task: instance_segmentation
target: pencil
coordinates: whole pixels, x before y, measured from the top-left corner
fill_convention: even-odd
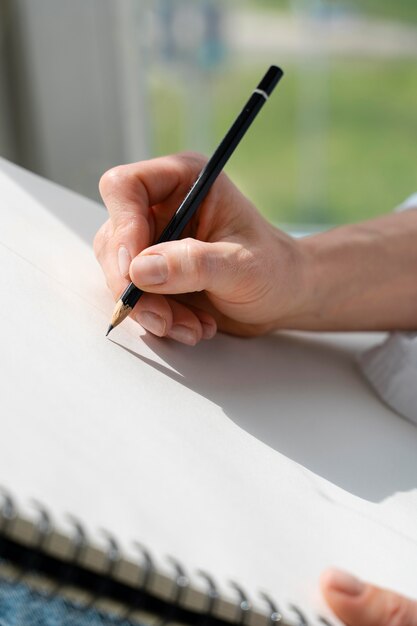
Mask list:
[[[178,239],[208,193],[211,187],[264,104],[283,75],[283,71],[278,67],[273,65],[269,68],[220,144],[210,159],[200,173],[192,187],[163,231],[156,243],[160,243]],[[141,296],[144,293],[131,282],[117,301],[106,336],[129,315]]]

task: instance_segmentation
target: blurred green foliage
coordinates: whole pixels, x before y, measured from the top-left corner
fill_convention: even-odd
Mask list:
[[[226,167],[227,173],[269,219],[276,223],[311,223],[334,224],[355,221],[387,212],[417,188],[417,68],[414,61],[335,60],[327,66],[326,93],[326,116],[316,145],[323,154],[317,155],[324,163],[324,188],[316,204],[305,202],[311,190],[303,187],[305,183],[299,170],[300,152],[303,148],[299,118],[300,78],[298,66],[285,66],[286,75]],[[264,66],[238,72],[231,70],[216,77],[212,83],[213,107],[212,150],[222,137],[264,70]],[[153,90],[154,119],[158,121],[154,130],[154,150],[157,155],[184,149],[182,132],[185,127],[183,94],[160,80]],[[308,156],[314,162],[315,153],[309,149]]]
[[[351,1],[347,6],[364,14],[395,20],[417,22],[417,2],[414,0],[362,0],[359,2],[355,2]],[[339,0],[336,4],[343,4]]]
[[[417,0],[330,0],[326,3],[322,2],[321,4],[327,4],[327,8],[332,10],[349,11],[347,12],[401,21],[408,21],[417,22]],[[312,8],[315,5],[314,0],[254,0],[249,0],[248,5],[258,9],[266,8],[278,11],[286,10],[292,6],[297,5],[307,7],[308,3]]]

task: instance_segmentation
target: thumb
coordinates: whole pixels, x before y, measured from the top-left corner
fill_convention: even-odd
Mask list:
[[[132,261],[129,272],[132,282],[143,290],[163,294],[187,293],[206,290],[218,293],[228,292],[235,286],[240,270],[239,257],[243,248],[240,244],[225,242],[208,243],[188,238],[186,239],[158,244],[146,249]]]
[[[348,626],[417,626],[417,602],[390,591],[365,583],[350,575],[340,570],[333,569],[325,572],[321,578],[321,588],[326,600],[336,615]]]

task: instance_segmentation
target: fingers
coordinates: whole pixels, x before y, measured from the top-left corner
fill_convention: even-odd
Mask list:
[[[221,293],[225,293],[236,287],[238,274],[242,266],[242,247],[238,244],[230,242],[209,243],[189,238],[181,240],[169,242],[153,246],[144,251],[133,260],[129,270],[131,278],[135,285],[146,291],[157,293],[174,294],[195,292],[205,290]]]
[[[99,184],[100,192],[109,214],[113,229],[112,236],[112,246],[117,254],[121,245],[125,247],[131,259],[141,250],[148,246],[155,237],[155,225],[152,207],[164,202],[164,210],[169,214],[177,208],[178,198],[182,199],[203,162],[203,158],[192,154],[181,154],[130,164],[115,167],[106,172],[102,177]],[[122,255],[122,264],[125,268],[126,263],[123,259],[128,257]]]
[[[100,181],[99,187],[110,218],[99,230],[94,241],[94,250],[97,258],[102,266],[107,282],[116,298],[126,286],[130,263],[135,256],[154,241],[156,233],[162,228],[185,194],[204,161],[202,157],[192,154],[183,154],[115,167],[104,174]],[[158,204],[158,211],[154,212],[154,206]]]
[[[322,591],[327,602],[338,617],[348,626],[417,626],[417,602],[406,598],[395,593],[363,582],[346,573],[339,570],[328,570],[322,575],[321,582]]]
[[[194,345],[202,339],[210,339],[216,334],[217,328],[214,318],[204,311],[177,302],[173,299],[150,293],[144,293],[138,302],[131,315],[137,322],[154,335],[161,337],[166,336],[188,345]],[[130,281],[122,276],[112,259],[111,255],[98,252],[97,255],[106,277],[107,283],[116,300]],[[99,236],[106,237],[105,231]]]
[[[147,218],[150,207],[164,201],[181,187],[188,188],[189,184],[194,181],[196,175],[204,162],[204,158],[196,154],[188,153],[183,153],[115,167],[107,171],[102,177],[99,184],[100,192],[109,211],[110,217],[115,227],[139,213]]]
[[[159,337],[168,337],[186,345],[195,345],[202,339],[211,339],[216,333],[216,323],[211,315],[203,311],[186,306],[170,298],[152,294],[144,294],[139,301],[132,313],[132,317],[148,331]]]

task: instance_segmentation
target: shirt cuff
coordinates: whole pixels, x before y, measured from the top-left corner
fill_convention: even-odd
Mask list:
[[[360,368],[371,385],[382,400],[397,412],[417,424],[417,333],[404,333],[396,332],[389,335],[382,345],[373,348],[361,354],[358,359]]]
[[[394,332],[383,343],[361,354],[358,359],[362,372],[381,399],[397,412],[417,424],[417,332]],[[417,193],[411,196],[402,204],[396,207],[395,211],[401,211],[417,207]]]
[[[417,208],[417,193],[415,193],[410,196],[401,204],[397,206],[394,210],[396,212],[400,212],[408,209]]]

